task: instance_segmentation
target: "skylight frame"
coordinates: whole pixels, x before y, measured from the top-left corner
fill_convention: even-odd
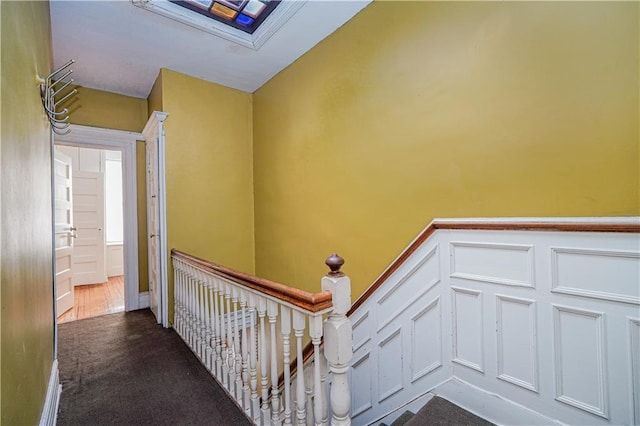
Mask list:
[[[252,34],[248,33],[212,19],[167,0],[130,0],[133,5],[211,34],[222,38],[253,50],[259,50],[268,40],[281,27],[305,4],[307,0],[283,0]]]

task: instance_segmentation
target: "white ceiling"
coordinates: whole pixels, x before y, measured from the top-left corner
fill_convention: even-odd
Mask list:
[[[127,0],[101,1],[73,1],[55,0],[50,3],[52,28],[54,67],[59,67],[71,59],[75,60],[72,77],[78,85],[141,98],[147,97],[161,68],[166,68],[247,92],[253,92],[275,75],[350,19],[372,0],[339,1],[323,0],[294,0],[305,2],[290,19],[257,51],[137,7]]]

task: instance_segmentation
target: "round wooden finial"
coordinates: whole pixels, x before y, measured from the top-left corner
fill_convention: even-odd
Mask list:
[[[341,276],[345,274],[339,270],[345,262],[344,259],[334,252],[333,254],[326,259],[325,263],[331,270],[328,275],[333,276]]]

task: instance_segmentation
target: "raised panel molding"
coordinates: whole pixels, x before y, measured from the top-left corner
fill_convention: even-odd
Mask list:
[[[536,304],[534,300],[525,299],[496,294],[497,324],[497,368],[498,378],[534,392],[538,392],[538,378],[539,374],[538,367],[537,340]]]
[[[450,278],[456,278],[519,287],[535,287],[534,276],[534,249],[532,245],[451,241],[451,269]]]
[[[640,252],[628,251],[551,247],[551,266],[552,292],[627,303],[640,304]]]
[[[352,329],[353,339],[353,352],[356,352],[367,343],[371,340],[371,335],[369,329],[370,329],[369,324],[369,312],[368,310],[363,313],[353,323]]]
[[[564,403],[607,419],[609,418],[608,407],[608,395],[606,362],[604,317],[604,313],[557,305],[553,306],[555,389],[555,399]]]
[[[484,344],[483,321],[482,291],[451,286],[452,294],[453,348],[452,361],[482,373],[484,373]]]
[[[442,342],[440,298],[437,297],[411,318],[411,343],[412,347],[411,362],[411,381],[412,383],[425,376],[442,365]]]
[[[375,375],[378,377],[379,403],[390,397],[403,389],[402,375],[403,369],[403,357],[404,349],[401,328],[398,328],[390,334],[379,343],[378,348],[378,369]]]
[[[629,332],[629,355],[631,374],[631,403],[633,420],[633,424],[640,424],[640,319],[632,318],[628,318]]]
[[[368,352],[353,362],[350,370],[353,392],[351,393],[352,399],[352,416],[354,417],[372,408],[371,402],[373,399],[371,365],[371,360],[370,353]]]
[[[377,312],[378,326],[377,331],[381,330],[389,324],[405,311],[411,305],[418,300],[431,289],[440,281],[440,266],[438,245],[436,244],[423,256],[419,260],[409,271],[399,278],[397,282],[382,294],[377,300]]]

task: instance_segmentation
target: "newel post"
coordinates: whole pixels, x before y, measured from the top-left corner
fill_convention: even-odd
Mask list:
[[[340,269],[345,260],[334,253],[325,261],[331,270],[321,281],[322,290],[331,292],[333,296],[333,309],[324,324],[324,353],[329,365],[329,369],[332,374],[332,384],[330,393],[331,419],[331,425],[351,425],[350,413],[351,398],[348,380],[349,363],[353,355],[352,348],[352,326],[347,314],[351,306],[351,290],[350,279]]]

